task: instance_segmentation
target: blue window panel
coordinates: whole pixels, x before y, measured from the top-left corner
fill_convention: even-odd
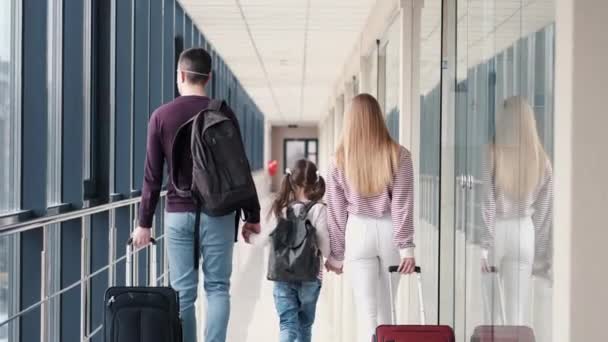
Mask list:
[[[41,254],[43,247],[43,235],[41,229],[34,229],[20,233],[20,245],[21,253],[19,265],[21,278],[20,297],[20,310],[23,310],[36,303],[40,300],[41,268]],[[40,341],[40,308],[38,307],[20,317],[19,332],[21,341]],[[27,26],[24,20],[24,28]],[[44,8],[46,6],[39,6]]]
[[[131,141],[132,125],[131,121],[132,113],[132,51],[132,45],[133,41],[131,28],[133,17],[131,1],[116,1],[116,52],[115,99],[116,103],[115,112],[115,165],[115,192],[125,195],[131,192],[131,176],[129,171],[131,166]]]
[[[204,36],[201,31],[199,38],[199,46],[206,50],[209,52],[207,45],[207,43]]]
[[[150,23],[149,42],[150,46],[149,59],[149,114],[163,103],[163,66],[162,62],[163,54],[163,39],[158,39],[163,36],[163,26],[155,23],[163,23],[162,10],[163,0],[150,0]]]
[[[175,4],[174,0],[164,0],[163,31],[163,80],[163,102],[165,103],[170,101],[174,98],[175,92],[175,77],[176,73],[175,68],[175,50],[174,46],[175,42],[174,37],[174,23],[175,17],[174,12],[175,8]]]
[[[47,3],[34,0],[23,0],[23,64],[22,77],[23,83],[22,120],[22,181],[22,208],[34,210],[36,214],[44,214],[46,207],[46,175],[47,131],[47,91],[46,86],[47,64],[42,61],[47,52],[47,29],[46,25],[47,11]],[[36,99],[28,101],[24,99]]]
[[[184,12],[181,6],[176,2],[175,5],[175,12],[174,23],[175,37],[181,37],[183,41],[184,35]]]
[[[263,166],[263,151],[264,133],[263,135],[264,128],[263,121],[261,117],[258,117],[258,135],[257,133],[258,139],[257,137],[258,143],[257,145],[258,151],[257,150],[258,156],[258,162],[257,169],[261,169]]]
[[[515,72],[519,81],[517,90],[515,94],[522,95],[527,98],[529,94],[528,77],[528,38],[521,38],[517,43],[517,56],[518,60],[516,64],[518,68]]]
[[[393,107],[387,116],[387,125],[391,136],[395,141],[399,141],[399,111],[397,107]]]
[[[192,47],[192,41],[193,33],[192,22],[189,16],[185,15],[185,19],[184,44],[184,48],[187,49],[191,47]]]
[[[261,137],[259,150],[260,148],[260,163],[259,167],[261,170],[264,166],[264,157],[265,143],[266,143],[265,139],[266,135],[265,128],[265,122],[264,117],[260,114],[261,125],[260,130],[260,135]],[[317,153],[319,153],[318,150]]]
[[[260,118],[256,114],[256,123],[257,123],[256,127],[255,142],[254,147],[255,145],[255,168],[256,170],[260,168],[261,162],[261,157],[260,148],[263,137],[261,133],[261,127],[262,127]]]
[[[63,29],[63,80],[62,99],[63,105],[62,154],[62,202],[71,204],[75,207],[81,207],[83,196],[83,173],[82,169],[83,161],[83,144],[73,142],[83,142],[83,128],[83,113],[84,101],[83,96],[75,96],[75,94],[82,94],[82,90],[87,88],[84,83],[83,66],[84,57],[83,50],[83,30]],[[84,17],[83,0],[64,0],[64,7],[63,24],[65,28],[84,27]]]
[[[226,98],[226,78],[224,66],[223,62],[220,57],[220,64],[219,62],[220,68],[220,85],[219,92],[220,90],[219,96],[222,100]]]
[[[244,143],[248,142],[247,141],[246,138],[246,132],[247,134],[246,127],[246,123],[247,109],[249,109],[245,106],[243,106],[242,109],[238,115],[238,118],[241,132]]]
[[[149,100],[148,96],[149,88],[149,25],[150,27],[149,16],[150,4],[149,0],[135,0],[134,27],[134,53],[133,66],[134,70],[133,91],[134,96],[133,101],[133,160],[132,189],[140,189],[142,185],[146,150],[146,137],[147,125],[149,114]]]
[[[175,5],[174,30],[175,30],[173,40],[174,38],[174,71],[177,67],[177,62],[180,54],[184,49],[184,13],[182,7],[176,1]],[[174,97],[178,97],[179,93],[176,85],[174,81]]]
[[[82,257],[81,249],[82,229],[82,219],[75,219],[61,223],[61,288],[64,288],[80,280],[80,261]],[[80,315],[80,285],[61,295],[61,318],[60,341],[75,342],[80,341],[78,329],[74,329],[73,320]]]
[[[495,59],[495,108],[497,108],[502,105],[502,104],[505,99],[505,74],[504,70],[505,66],[505,53],[499,53]]]
[[[91,241],[96,241],[91,246],[91,268],[92,272],[96,272],[107,265],[109,258],[109,245],[108,241],[109,231],[109,217],[108,212],[104,212],[92,215],[91,220]],[[90,280],[90,294],[89,301],[91,309],[91,327],[97,327],[103,325],[104,301],[104,293],[108,286],[108,270],[97,275]],[[79,270],[79,264],[74,268]]]
[[[505,67],[506,85],[505,98],[509,98],[515,94],[514,90],[515,86],[514,87],[515,67],[515,53],[513,47],[509,47],[506,52],[505,61]]]
[[[47,48],[47,1],[40,2],[35,0],[24,0],[22,5],[23,13],[22,51],[23,55],[22,86],[23,95],[22,108],[22,173],[22,208],[33,209],[36,214],[44,214],[46,207],[46,197],[45,190],[46,186],[47,110],[46,82],[47,66],[40,58],[46,56]],[[43,248],[43,236],[41,228],[19,233],[20,241],[20,248],[19,269],[21,278],[20,287],[19,309],[22,310],[40,301],[41,269],[41,252]],[[19,333],[21,341],[35,341],[40,340],[40,309],[36,308],[20,318]],[[36,99],[28,101],[24,99]]]
[[[249,119],[248,126],[248,140],[247,144],[248,148],[248,154],[250,162],[251,163],[252,162],[254,157],[253,152],[254,152],[253,147],[253,142],[255,138],[254,133],[255,135],[255,120],[254,113],[255,112],[251,111],[248,114],[248,121]]]
[[[207,90],[212,98],[216,98],[217,86],[217,79],[218,75],[216,71],[216,64],[217,66],[216,56],[214,52],[213,51],[209,51],[211,55],[212,65],[212,72],[210,85],[207,86]]]

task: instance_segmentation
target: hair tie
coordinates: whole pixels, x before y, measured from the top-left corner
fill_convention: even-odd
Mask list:
[[[286,168],[285,170],[285,174],[291,176],[292,174],[292,172],[290,168]]]
[[[318,183],[320,180],[320,173],[317,169],[316,174],[316,182]]]

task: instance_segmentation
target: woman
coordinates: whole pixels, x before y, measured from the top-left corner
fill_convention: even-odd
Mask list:
[[[331,253],[327,263],[327,268],[341,274],[343,265],[352,286],[357,315],[360,341],[369,342],[377,325],[390,323],[391,315],[390,306],[388,269],[389,265],[399,265],[399,272],[407,274],[413,272],[415,267],[413,235],[413,172],[410,152],[390,137],[381,109],[375,98],[368,94],[362,94],[355,97],[345,117],[342,140],[336,152],[336,159],[330,170],[327,195]],[[395,274],[393,281],[394,291],[399,281]]]
[[[529,296],[532,274],[547,276],[551,266],[551,250],[550,246],[552,222],[553,178],[551,164],[539,138],[533,109],[523,97],[515,96],[506,100],[498,112],[494,142],[489,149],[489,167],[486,168],[485,183],[486,192],[482,210],[485,230],[482,236],[482,266],[487,273],[491,266],[497,266],[504,293],[503,323],[510,325],[530,325],[529,316],[530,309]]]

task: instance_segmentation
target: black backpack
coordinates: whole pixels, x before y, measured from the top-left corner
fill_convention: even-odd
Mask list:
[[[223,112],[224,101],[212,100],[207,108],[203,110],[181,126],[177,131],[173,141],[172,150],[172,182],[178,196],[193,199],[197,206],[195,225],[194,265],[197,269],[200,255],[199,231],[201,211],[210,216],[223,216],[236,211],[237,226],[243,204],[256,199],[257,195],[249,164],[237,122]],[[182,153],[187,153],[187,163],[192,165],[192,175],[185,175],[180,171],[190,165],[183,165]]]
[[[285,219],[280,217],[276,228],[270,235],[271,242],[270,247],[269,261],[267,279],[274,281],[294,282],[305,281],[313,281],[317,279],[320,271],[321,254],[318,244],[316,233],[316,229],[307,218],[309,211],[318,203],[310,202],[303,207],[298,215],[295,214],[292,206],[288,207]]]

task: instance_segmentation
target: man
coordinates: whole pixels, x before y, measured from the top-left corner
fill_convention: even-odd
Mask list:
[[[148,125],[147,152],[138,227],[133,231],[133,239],[136,247],[146,246],[150,239],[150,230],[162,183],[163,164],[167,161],[170,180],[171,173],[172,141],[179,127],[209,105],[210,100],[206,95],[205,86],[211,77],[211,58],[205,50],[200,48],[193,48],[182,52],[179,58],[177,70],[177,85],[180,96],[174,100],[160,107],[153,113]],[[220,217],[201,216],[200,234],[202,263],[204,278],[204,286],[208,302],[205,342],[224,342],[230,313],[230,301],[229,292],[232,267],[233,246],[235,237],[235,213]],[[198,273],[193,267],[192,256],[194,252],[194,227],[196,207],[192,198],[179,198],[169,181],[166,207],[165,234],[167,243],[171,286],[179,293],[184,342],[197,342],[196,319],[194,304],[197,297]],[[259,232],[260,205],[257,198],[246,208],[242,208],[245,213],[247,222],[243,229],[249,232]],[[236,122],[236,116],[227,106],[222,110]],[[192,169],[183,171],[186,175],[191,173]]]

